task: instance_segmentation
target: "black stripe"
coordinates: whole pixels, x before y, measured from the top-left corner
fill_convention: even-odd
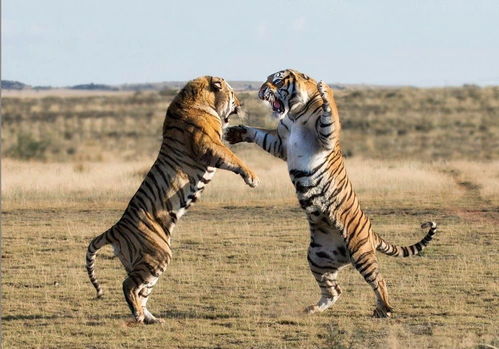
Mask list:
[[[263,139],[263,143],[262,148],[265,150],[267,150],[267,138],[269,134],[267,133],[266,133]]]
[[[164,130],[168,130],[172,129],[177,130],[183,133],[186,131],[186,130],[177,126],[173,126],[169,125],[167,126],[166,126]],[[165,139],[169,139],[175,141],[179,141],[173,138],[168,136],[164,136],[163,138]]]
[[[325,252],[324,251],[320,251],[316,253],[315,253],[317,257],[322,258],[331,259],[331,256]]]
[[[307,259],[308,261],[313,267],[321,269],[329,269],[332,267],[326,266],[321,266],[312,261],[309,255],[307,255]]]
[[[288,127],[283,121],[282,119],[280,122],[280,126],[281,124],[285,129],[286,127],[286,129],[289,133],[289,128]]]

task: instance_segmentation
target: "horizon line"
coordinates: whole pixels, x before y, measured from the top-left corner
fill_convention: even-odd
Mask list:
[[[143,85],[162,85],[172,84],[177,85],[186,83],[193,79],[185,80],[167,80],[151,82],[129,82],[112,84],[108,83],[94,82],[79,83],[66,85],[34,85],[17,80],[7,79],[1,79],[1,89],[9,90],[38,89],[79,89],[77,87],[90,86],[99,86],[118,89],[129,86],[131,87]],[[457,87],[473,86],[482,87],[490,87],[499,86],[499,79],[490,79],[491,82],[466,82],[458,84],[447,83],[437,84],[413,84],[409,83],[405,84],[373,83],[355,83],[333,82],[327,82],[328,85],[335,85],[338,87],[367,87],[390,88],[400,88],[404,87],[421,88],[434,88]],[[255,84],[259,85],[263,82],[260,80],[238,80],[228,79],[228,83],[236,83]],[[23,84],[23,88],[7,88],[3,86],[6,82]],[[160,88],[160,86],[156,86],[156,88]],[[258,89],[257,85],[254,89]],[[95,90],[99,90],[97,87]]]

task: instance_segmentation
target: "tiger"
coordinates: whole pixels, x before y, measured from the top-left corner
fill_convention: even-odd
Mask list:
[[[300,206],[306,213],[310,231],[310,242],[307,255],[309,267],[321,291],[321,296],[317,303],[306,307],[305,311],[310,314],[322,312],[331,307],[338,299],[342,292],[337,280],[338,272],[350,263],[354,266],[372,288],[376,297],[376,306],[373,313],[373,317],[391,317],[393,308],[389,301],[386,284],[380,272],[376,250],[391,256],[404,257],[415,255],[422,251],[432,239],[438,227],[435,222],[426,222],[420,226],[424,229],[429,229],[425,237],[416,244],[402,247],[390,243],[373,231],[370,220],[362,210],[346,171],[340,144],[340,120],[332,89],[322,81],[318,82],[306,75],[290,68],[270,75],[258,91],[258,98],[271,105],[273,116],[278,119],[277,129],[269,130],[240,125],[231,127],[226,130],[225,139],[230,143],[253,142],[269,153],[287,162],[288,169]]]
[[[162,131],[162,142],[158,156],[137,191],[131,199],[122,216],[113,226],[90,242],[86,255],[86,267],[89,278],[97,292],[97,298],[102,297],[103,291],[95,275],[94,266],[97,250],[110,243],[128,274],[122,285],[125,299],[136,323],[150,324],[163,322],[163,320],[152,315],[146,307],[148,299],[155,284],[172,259],[171,234],[177,222],[190,206],[197,201],[206,186],[212,179],[217,169],[225,169],[241,176],[250,187],[255,187],[259,182],[258,178],[249,167],[234,154],[222,141],[223,128],[228,124],[230,116],[241,111],[240,103],[232,88],[223,78],[207,76],[203,76],[188,82],[175,97],[167,109]]]

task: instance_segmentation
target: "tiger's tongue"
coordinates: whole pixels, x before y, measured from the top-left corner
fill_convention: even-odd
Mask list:
[[[277,100],[273,102],[273,106],[275,109],[279,109],[280,108],[280,104]]]

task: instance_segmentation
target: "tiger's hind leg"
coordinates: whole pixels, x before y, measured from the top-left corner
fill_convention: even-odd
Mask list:
[[[312,271],[313,274],[321,290],[321,297],[317,303],[309,306],[305,308],[305,312],[309,314],[317,313],[322,312],[331,307],[338,299],[342,292],[340,287],[337,282],[337,275],[338,271],[327,272],[323,273],[317,272]]]
[[[382,318],[391,317],[391,313],[393,312],[393,307],[389,304],[388,295],[386,284],[379,270],[379,265],[375,253],[371,248],[366,246],[366,251],[362,252],[358,252],[363,249],[358,249],[353,253],[351,252],[352,263],[364,278],[367,283],[372,287],[376,297],[376,307],[373,313],[374,317]]]
[[[376,295],[377,300],[377,304],[375,309],[372,316],[379,318],[391,317],[393,311],[393,307],[389,304],[388,299],[388,295],[385,281],[379,273],[378,275],[378,279],[375,286],[371,285],[373,288]]]
[[[130,273],[128,278],[124,280],[123,285],[123,290],[126,301],[132,314],[135,319],[135,321],[139,323],[143,323],[144,319],[144,313],[142,305],[139,298],[139,294],[140,288],[142,284],[142,279],[135,277]]]
[[[338,271],[349,262],[341,236],[335,232],[330,230],[316,230],[317,227],[312,223],[312,237],[307,256],[310,269],[316,280],[321,291],[321,297],[317,303],[307,307],[305,311],[310,314],[324,311],[332,306],[338,299],[342,292],[337,280]]]
[[[156,283],[158,279],[158,277],[154,277],[153,280],[143,285],[142,289],[140,290],[139,295],[142,307],[143,307],[144,315],[144,323],[147,324],[162,323],[165,322],[161,319],[155,317],[149,312],[147,308],[147,304],[148,298],[152,291],[152,289]]]
[[[151,294],[153,288],[162,272],[151,272],[151,268],[145,265],[145,263],[135,268],[129,275],[127,279],[123,282],[123,290],[125,298],[134,318],[137,323],[143,323],[148,324],[161,323],[164,321],[153,316],[146,307],[149,295]]]

